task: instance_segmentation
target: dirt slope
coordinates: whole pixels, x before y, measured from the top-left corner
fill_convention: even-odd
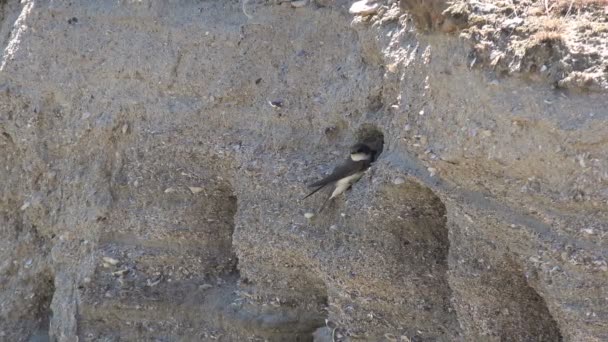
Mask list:
[[[179,2],[103,1],[49,2],[0,0],[0,167],[0,340],[15,341],[312,341],[604,341],[608,339],[608,165],[606,5],[599,1],[383,1],[366,5],[367,14],[350,13],[351,1],[225,1]],[[344,158],[348,148],[363,131],[384,135],[384,152],[363,179],[320,214],[307,218],[323,201],[323,194],[302,201],[308,183],[319,179]]]

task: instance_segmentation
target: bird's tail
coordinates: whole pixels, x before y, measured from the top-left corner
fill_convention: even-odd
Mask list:
[[[328,185],[326,184],[321,186],[320,186],[308,194],[304,197],[301,199],[303,200],[309,197],[320,190],[326,186],[324,185]]]
[[[332,199],[334,197],[332,196],[328,196],[323,203],[319,210],[319,213],[321,213],[325,207],[328,201]]]

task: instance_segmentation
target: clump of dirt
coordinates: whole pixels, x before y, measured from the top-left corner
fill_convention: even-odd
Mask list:
[[[608,40],[608,2],[604,0],[553,0],[495,1],[483,0],[474,2],[462,1],[455,1],[443,11],[443,16],[447,18],[458,16],[467,20],[466,28],[461,31],[460,36],[473,42],[470,67],[479,66],[490,67],[500,74],[520,74],[535,79],[546,79],[563,88],[577,88],[595,91],[606,91],[608,87],[608,46],[604,42]]]
[[[441,32],[453,32],[467,26],[468,12],[466,3],[454,4],[450,7],[450,11],[445,11],[448,7],[448,2],[444,0],[401,0],[399,4],[402,11],[410,13],[418,30],[424,32],[440,31]]]
[[[468,11],[457,12],[457,6],[454,6],[450,12],[444,12],[448,6],[446,0],[400,0],[400,6],[401,10],[408,12],[413,16],[415,24],[418,30],[428,32],[432,31],[451,32],[466,25]]]

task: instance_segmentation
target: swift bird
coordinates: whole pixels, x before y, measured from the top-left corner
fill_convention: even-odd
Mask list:
[[[323,203],[319,212],[323,210],[327,202],[341,194],[348,189],[363,176],[364,173],[375,159],[377,157],[378,151],[373,150],[367,144],[361,143],[356,143],[351,149],[350,157],[341,165],[335,168],[331,174],[325,178],[309,185],[309,187],[316,187],[316,189],[311,192],[302,199],[305,199],[322,189],[326,186],[331,184],[335,184],[335,188],[330,197],[327,198]]]

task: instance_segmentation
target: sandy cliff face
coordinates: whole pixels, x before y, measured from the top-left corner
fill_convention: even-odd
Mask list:
[[[608,164],[608,101],[603,84],[601,50],[596,61],[572,52],[580,37],[549,46],[539,41],[521,53],[520,35],[492,36],[487,22],[513,26],[485,7],[438,2],[383,1],[371,16],[352,16],[348,1],[312,1],[297,9],[288,3],[220,1],[186,2],[94,1],[54,2],[0,1],[0,43],[3,50],[0,84],[0,340],[116,341],[120,340],[325,341],[337,340],[400,341],[600,341],[608,339]],[[356,136],[367,129],[384,134],[384,152],[363,179],[321,213],[308,220],[303,214],[319,209],[323,194],[302,201],[308,183],[318,179],[344,158]]]

